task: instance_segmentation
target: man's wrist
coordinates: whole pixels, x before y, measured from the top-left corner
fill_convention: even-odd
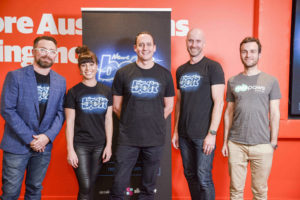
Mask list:
[[[277,144],[271,144],[274,150],[275,150],[279,147],[278,146]]]
[[[106,143],[105,147],[107,147],[111,148],[112,147],[112,143],[111,142],[107,142],[109,143]]]
[[[210,128],[208,132],[212,135],[216,135],[217,133],[217,131],[211,129]]]

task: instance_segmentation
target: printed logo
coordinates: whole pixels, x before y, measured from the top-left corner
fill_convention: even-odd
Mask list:
[[[253,90],[256,92],[264,93],[265,91],[265,86],[254,85],[250,85],[242,84],[241,85],[237,85],[234,89],[235,92],[237,93],[241,92],[245,92]]]
[[[140,189],[137,187],[136,189],[129,187],[127,187],[126,190],[126,195],[129,196],[135,196],[133,195],[141,193]]]
[[[133,188],[127,187],[126,190],[126,195],[129,196],[133,196],[134,193]]]
[[[47,102],[48,100],[49,94],[49,90],[50,88],[48,84],[40,84],[37,86],[38,94],[38,99],[39,103],[42,103],[43,104]]]
[[[134,190],[133,188],[129,187],[127,187],[126,190],[126,195],[129,196],[133,196],[135,194],[139,194],[141,192],[139,188],[137,188]],[[157,189],[156,188],[152,191],[155,193],[157,193]]]
[[[195,90],[199,87],[200,83],[201,77],[198,73],[191,73],[189,74],[188,74],[181,76],[179,84],[181,89],[184,90]]]
[[[154,80],[150,80],[141,79],[137,80],[133,80],[131,86],[131,93],[137,96],[146,97],[156,97],[159,92],[159,86],[160,86],[159,82],[158,82]]]
[[[124,56],[122,56],[118,53],[113,53],[115,54],[103,54],[101,57],[101,59],[99,65],[98,76],[98,80],[102,82],[106,82],[110,84],[112,84],[112,82],[114,78],[114,76],[117,70],[131,63],[136,61],[137,56],[136,55],[132,56],[128,55]]]
[[[86,96],[81,99],[81,109],[85,112],[100,113],[98,114],[105,112],[107,108],[108,99],[100,95],[96,95],[94,96]]]

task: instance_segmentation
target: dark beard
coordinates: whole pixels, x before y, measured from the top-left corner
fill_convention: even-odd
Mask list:
[[[51,67],[53,64],[53,62],[48,63],[41,61],[41,59],[39,59],[38,61],[37,59],[37,64],[42,68],[46,69]]]

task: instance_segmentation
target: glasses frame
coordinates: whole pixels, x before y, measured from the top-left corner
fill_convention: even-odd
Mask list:
[[[57,51],[55,50],[51,50],[44,48],[34,48],[34,50],[40,51],[38,52],[42,55],[48,55],[53,57],[57,55]]]

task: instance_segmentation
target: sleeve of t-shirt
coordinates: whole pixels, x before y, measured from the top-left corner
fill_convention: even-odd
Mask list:
[[[167,75],[167,83],[165,91],[165,95],[163,96],[167,97],[170,97],[175,96],[174,86],[172,76],[170,72],[168,72]]]
[[[180,80],[181,72],[179,67],[176,71],[176,83],[177,89],[180,89]]]
[[[230,82],[228,79],[227,85],[226,100],[228,102],[235,102],[235,101],[234,94],[233,96],[231,89]]]
[[[67,94],[65,98],[64,104],[64,108],[68,108],[75,109],[76,105],[76,100],[74,96],[73,91],[72,89],[69,89]]]
[[[218,63],[214,63],[214,64],[210,66],[210,77],[211,85],[220,84],[225,84],[225,82],[224,73],[222,68],[220,64]]]
[[[123,87],[122,80],[121,76],[120,71],[117,71],[115,75],[114,80],[112,86],[112,95],[123,96]]]
[[[108,106],[112,106],[113,102],[112,97],[112,92],[110,87],[109,90],[107,97],[108,99]]]
[[[277,80],[278,79],[275,79],[272,86],[269,96],[270,100],[281,99],[281,94],[279,84]]]

